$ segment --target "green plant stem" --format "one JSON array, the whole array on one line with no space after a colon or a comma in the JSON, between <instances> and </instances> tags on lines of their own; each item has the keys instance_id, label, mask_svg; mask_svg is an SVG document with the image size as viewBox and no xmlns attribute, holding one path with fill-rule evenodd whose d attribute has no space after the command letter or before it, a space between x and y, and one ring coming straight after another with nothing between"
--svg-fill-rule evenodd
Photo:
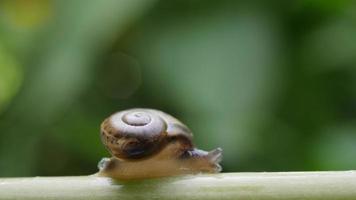
<instances>
[{"instance_id":1,"label":"green plant stem","mask_svg":"<svg viewBox=\"0 0 356 200\"><path fill-rule=\"evenodd\" d=\"M195 199L251 199L255 200L284 199L321 199L325 200L330 199L356 199L356 171L342 171L338 172L291 172L269 173L229 173L198 175L125 182L116 181L109 178L96 176L50 177L16 178L4 178L0 179L0 199L119 199L123 200L130 199L182 199L186 200Z\"/></svg>"}]
</instances>

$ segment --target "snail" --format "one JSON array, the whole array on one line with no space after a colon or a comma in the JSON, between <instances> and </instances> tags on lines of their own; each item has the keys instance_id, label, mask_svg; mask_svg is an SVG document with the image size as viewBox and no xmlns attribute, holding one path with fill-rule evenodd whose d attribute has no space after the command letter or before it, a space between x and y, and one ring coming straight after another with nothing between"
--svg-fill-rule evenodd
<instances>
[{"instance_id":1,"label":"snail","mask_svg":"<svg viewBox=\"0 0 356 200\"><path fill-rule=\"evenodd\" d=\"M172 116L161 111L150 109L131 109L115 113L103 121L101 125L101 140L112 156L111 158L104 158L99 163L99 175L121 180L153 178L186 174L205 173L217 173L221 171L221 167L219 164L222 158L222 151L220 147L208 152L195 148L192 142L192 133L188 127Z\"/></svg>"}]
</instances>

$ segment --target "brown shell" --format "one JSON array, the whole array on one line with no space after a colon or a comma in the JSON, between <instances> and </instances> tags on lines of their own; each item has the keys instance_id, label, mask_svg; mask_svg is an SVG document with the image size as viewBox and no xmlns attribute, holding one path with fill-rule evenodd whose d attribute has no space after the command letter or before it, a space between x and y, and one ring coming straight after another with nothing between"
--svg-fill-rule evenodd
<instances>
[{"instance_id":1,"label":"brown shell","mask_svg":"<svg viewBox=\"0 0 356 200\"><path fill-rule=\"evenodd\" d=\"M131 109L115 113L106 119L105 119L101 125L101 138L104 144L113 156L120 159L138 159L151 156L158 152L169 143L179 140L182 149L191 149L193 148L191 131L181 122L172 116L160 111L152 109Z\"/></svg>"}]
</instances>

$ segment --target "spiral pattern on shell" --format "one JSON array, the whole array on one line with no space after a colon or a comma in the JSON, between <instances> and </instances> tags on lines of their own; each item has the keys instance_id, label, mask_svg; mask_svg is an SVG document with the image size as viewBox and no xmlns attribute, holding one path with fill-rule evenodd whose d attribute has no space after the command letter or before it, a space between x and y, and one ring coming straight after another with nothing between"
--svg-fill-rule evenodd
<instances>
[{"instance_id":1,"label":"spiral pattern on shell","mask_svg":"<svg viewBox=\"0 0 356 200\"><path fill-rule=\"evenodd\" d=\"M111 153L114 156L120 159L130 159L141 158L158 150L161 146L167 133L167 124L154 110L144 109L133 109L131 110L123 111L113 114L102 123L101 128L101 137L104 144Z\"/></svg>"}]
</instances>

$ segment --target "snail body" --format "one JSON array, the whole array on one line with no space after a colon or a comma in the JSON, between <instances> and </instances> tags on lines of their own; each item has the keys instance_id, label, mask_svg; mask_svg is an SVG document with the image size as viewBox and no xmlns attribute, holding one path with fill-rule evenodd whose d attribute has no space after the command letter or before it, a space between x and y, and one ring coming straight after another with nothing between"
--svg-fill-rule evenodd
<instances>
[{"instance_id":1,"label":"snail body","mask_svg":"<svg viewBox=\"0 0 356 200\"><path fill-rule=\"evenodd\" d=\"M192 134L188 127L175 118L161 111L150 109L131 109L116 113L105 119L101 125L101 140L113 157L103 159L99 164L99 175L125 180L130 179L137 179L161 177L184 174L201 173L201 172L214 173L221 171L220 163L223 151L219 148L208 152L195 148L192 142Z\"/></svg>"}]
</instances>

